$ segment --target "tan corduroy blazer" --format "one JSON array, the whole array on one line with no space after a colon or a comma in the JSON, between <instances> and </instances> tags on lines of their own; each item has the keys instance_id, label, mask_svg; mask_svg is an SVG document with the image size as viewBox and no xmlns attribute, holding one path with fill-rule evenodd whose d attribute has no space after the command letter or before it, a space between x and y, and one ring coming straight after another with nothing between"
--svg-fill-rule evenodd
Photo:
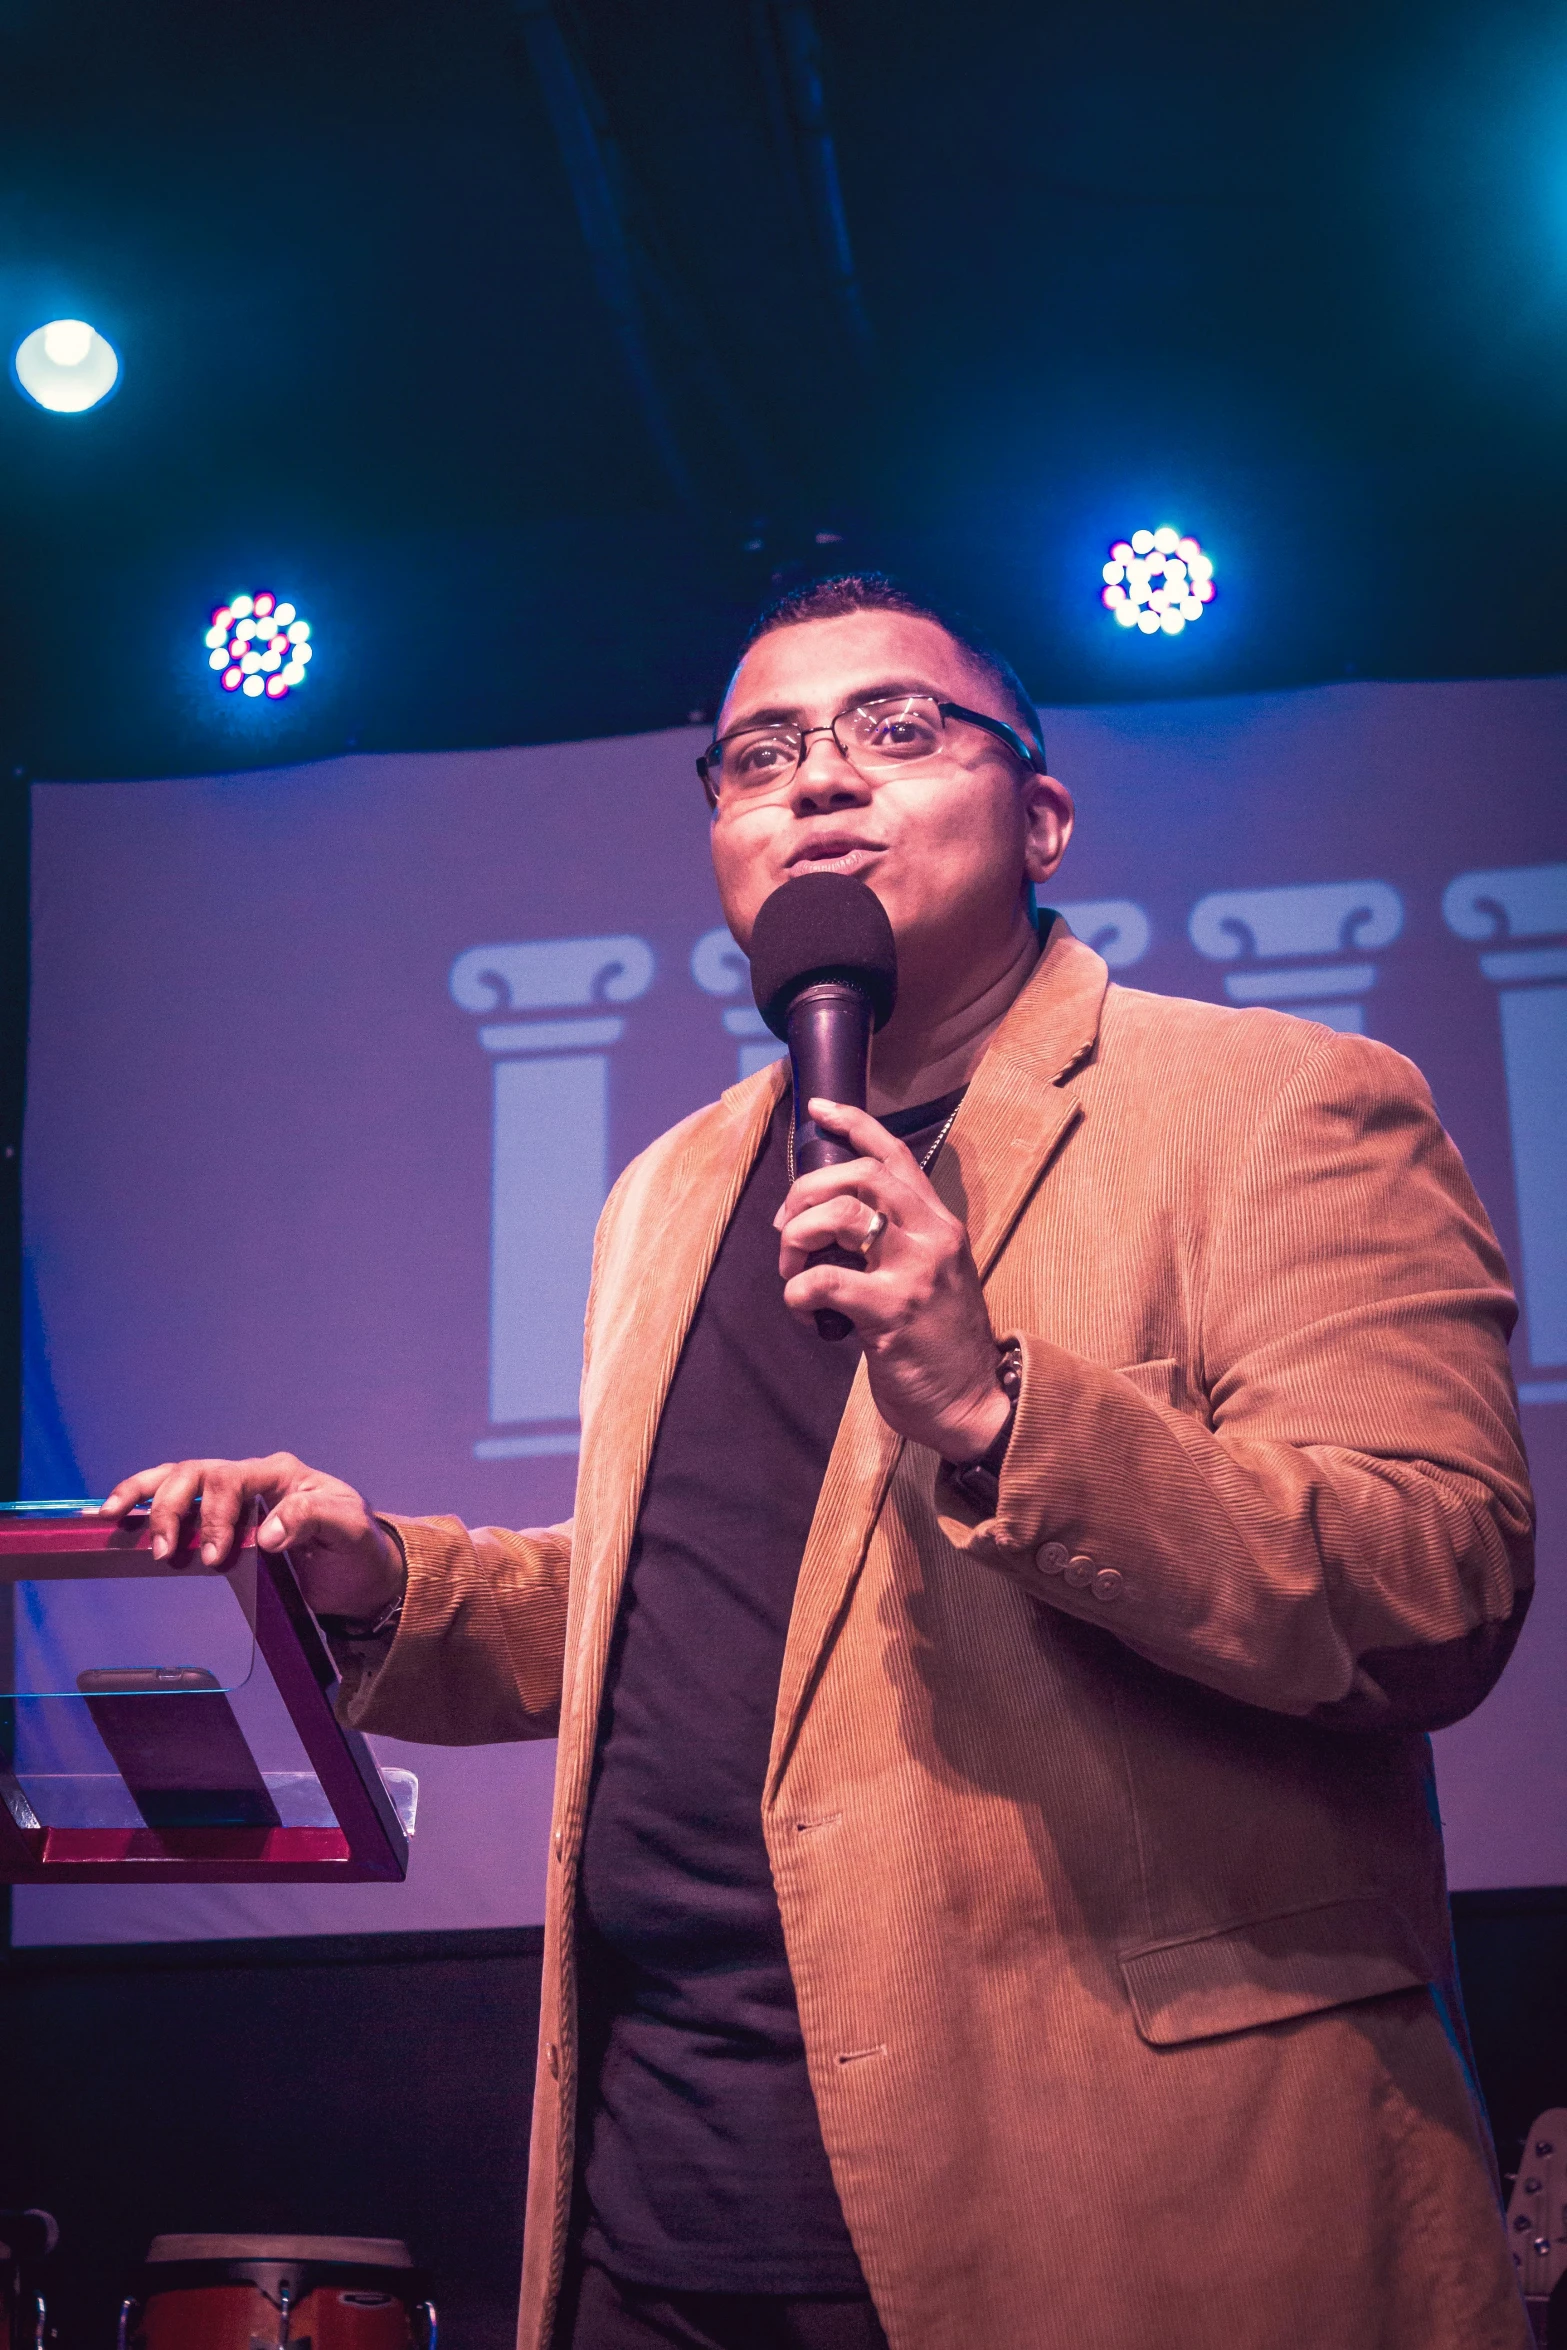
<instances>
[{"instance_id":1,"label":"tan corduroy blazer","mask_svg":"<svg viewBox=\"0 0 1567 2350\"><path fill-rule=\"evenodd\" d=\"M1426 1733L1476 1704L1506 1659L1527 1601L1532 1512L1504 1343L1515 1310L1495 1240L1416 1070L1388 1049L1299 1019L1107 988L1105 965L1056 920L1039 967L983 1059L936 1168L937 1189L966 1219L997 1333L1022 1336L1024 1382L996 1517L980 1524L937 1489L935 1457L891 1433L856 1376L799 1573L762 1814L821 2123L845 2215L893 2350L1517 2350L1527 2340L1483 2135L1451 2039L1449 1928ZM522 1534L402 1518L410 1596L390 1655L350 1700L361 1726L430 1741L560 1736L519 2343L548 2344L568 2228L577 2083L572 1901L607 1654L652 1441L690 1317L784 1078L772 1067L670 1131L625 1172L602 1216L589 1309L575 1524Z\"/></svg>"}]
</instances>

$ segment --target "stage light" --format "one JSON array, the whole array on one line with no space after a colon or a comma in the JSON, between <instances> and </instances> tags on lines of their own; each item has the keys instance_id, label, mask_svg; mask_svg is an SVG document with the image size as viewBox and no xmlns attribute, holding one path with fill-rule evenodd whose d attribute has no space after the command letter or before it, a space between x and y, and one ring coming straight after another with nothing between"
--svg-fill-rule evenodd
<instances>
[{"instance_id":1,"label":"stage light","mask_svg":"<svg viewBox=\"0 0 1567 2350\"><path fill-rule=\"evenodd\" d=\"M93 329L82 320L59 320L43 328L43 346L46 357L57 366L64 368L77 368L87 356L94 338Z\"/></svg>"},{"instance_id":2,"label":"stage light","mask_svg":"<svg viewBox=\"0 0 1567 2350\"><path fill-rule=\"evenodd\" d=\"M1199 618L1214 596L1213 565L1197 540L1165 525L1155 530L1142 529L1113 544L1102 570L1101 601L1119 625L1150 636L1158 632L1174 638Z\"/></svg>"},{"instance_id":3,"label":"stage light","mask_svg":"<svg viewBox=\"0 0 1567 2350\"><path fill-rule=\"evenodd\" d=\"M12 362L19 385L38 405L58 413L80 413L98 404L114 387L120 371L118 357L110 344L85 321L61 318L32 331L17 348Z\"/></svg>"},{"instance_id":4,"label":"stage light","mask_svg":"<svg viewBox=\"0 0 1567 2350\"><path fill-rule=\"evenodd\" d=\"M309 624L298 617L297 607L267 591L241 594L213 610L203 640L211 670L220 674L224 692L242 691L247 698L282 699L304 681L313 652Z\"/></svg>"}]
</instances>

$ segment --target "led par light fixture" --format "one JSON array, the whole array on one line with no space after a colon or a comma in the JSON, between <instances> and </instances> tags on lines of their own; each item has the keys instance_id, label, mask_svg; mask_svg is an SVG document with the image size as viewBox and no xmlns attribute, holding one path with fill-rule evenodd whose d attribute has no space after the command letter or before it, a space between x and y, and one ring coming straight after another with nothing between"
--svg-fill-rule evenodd
<instances>
[{"instance_id":1,"label":"led par light fixture","mask_svg":"<svg viewBox=\"0 0 1567 2350\"><path fill-rule=\"evenodd\" d=\"M226 692L239 692L250 699L280 700L305 681L314 651L309 623L299 617L296 607L266 591L242 594L213 610L205 638L209 666Z\"/></svg>"},{"instance_id":2,"label":"led par light fixture","mask_svg":"<svg viewBox=\"0 0 1567 2350\"><path fill-rule=\"evenodd\" d=\"M1112 545L1102 571L1101 600L1119 626L1148 635L1160 633L1173 638L1200 619L1215 593L1213 564L1197 540L1167 525L1155 530L1141 529Z\"/></svg>"}]
</instances>

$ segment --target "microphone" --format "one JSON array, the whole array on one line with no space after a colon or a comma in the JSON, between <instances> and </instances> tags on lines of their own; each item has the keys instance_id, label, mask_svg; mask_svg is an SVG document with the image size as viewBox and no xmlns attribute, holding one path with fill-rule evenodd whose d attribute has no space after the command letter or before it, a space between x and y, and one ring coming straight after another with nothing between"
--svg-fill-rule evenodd
<instances>
[{"instance_id":1,"label":"microphone","mask_svg":"<svg viewBox=\"0 0 1567 2350\"><path fill-rule=\"evenodd\" d=\"M878 898L862 881L840 874L803 874L776 889L759 910L749 947L753 995L767 1027L789 1045L793 1082L793 1162L797 1175L857 1158L854 1147L817 1127L807 1114L806 1103L815 1095L862 1109L866 1106L871 1035L889 1020L896 1000L897 960L891 924ZM835 1309L823 1308L814 1315L819 1337L840 1341L854 1329L851 1319ZM862 1258L834 1246L816 1252L809 1261L862 1269Z\"/></svg>"}]
</instances>

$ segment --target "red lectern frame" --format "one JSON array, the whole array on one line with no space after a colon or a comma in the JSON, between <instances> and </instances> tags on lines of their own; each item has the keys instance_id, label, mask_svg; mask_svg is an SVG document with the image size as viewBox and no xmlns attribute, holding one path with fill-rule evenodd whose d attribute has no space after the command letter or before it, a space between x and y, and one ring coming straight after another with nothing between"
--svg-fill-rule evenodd
<instances>
[{"instance_id":1,"label":"red lectern frame","mask_svg":"<svg viewBox=\"0 0 1567 2350\"><path fill-rule=\"evenodd\" d=\"M338 1676L286 1558L255 1549L252 1537L241 1548L255 1563L255 1640L338 1826L190 1827L28 1827L19 1823L10 1799L21 1792L10 1770L0 1763L0 1882L18 1884L107 1882L185 1883L401 1881L408 1871L408 1841L364 1736L342 1724L332 1706ZM118 1524L85 1517L0 1520L0 1584L24 1583L40 1572L71 1579L208 1574L193 1549L154 1560L146 1515L140 1511Z\"/></svg>"}]
</instances>

